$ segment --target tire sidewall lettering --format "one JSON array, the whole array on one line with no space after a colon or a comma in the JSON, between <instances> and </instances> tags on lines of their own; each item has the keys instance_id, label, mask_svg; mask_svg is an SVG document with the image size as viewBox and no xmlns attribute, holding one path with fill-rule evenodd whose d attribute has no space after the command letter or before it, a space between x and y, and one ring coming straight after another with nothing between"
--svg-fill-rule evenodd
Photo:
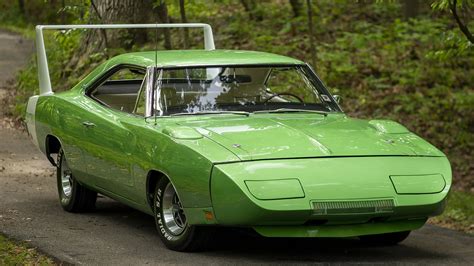
<instances>
[{"instance_id":1,"label":"tire sidewall lettering","mask_svg":"<svg viewBox=\"0 0 474 266\"><path fill-rule=\"evenodd\" d=\"M175 241L180 239L168 233L163 223L162 216L161 202L162 192L161 188L158 188L156 192L155 199L155 221L158 231L163 237L169 241Z\"/></svg>"}]
</instances>

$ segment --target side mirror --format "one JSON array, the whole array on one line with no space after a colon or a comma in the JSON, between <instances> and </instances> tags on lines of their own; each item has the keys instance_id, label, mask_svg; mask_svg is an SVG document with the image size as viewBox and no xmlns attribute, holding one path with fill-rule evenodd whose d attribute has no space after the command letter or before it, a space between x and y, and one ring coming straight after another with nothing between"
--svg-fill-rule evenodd
<instances>
[{"instance_id":1,"label":"side mirror","mask_svg":"<svg viewBox=\"0 0 474 266\"><path fill-rule=\"evenodd\" d=\"M342 102L342 97L339 95L333 95L334 100L339 104L343 103Z\"/></svg>"}]
</instances>

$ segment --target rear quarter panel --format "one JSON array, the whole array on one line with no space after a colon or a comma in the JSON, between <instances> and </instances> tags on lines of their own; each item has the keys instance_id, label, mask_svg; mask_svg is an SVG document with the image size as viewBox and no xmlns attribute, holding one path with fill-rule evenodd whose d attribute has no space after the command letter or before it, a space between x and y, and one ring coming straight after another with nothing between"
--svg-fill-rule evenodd
<instances>
[{"instance_id":1,"label":"rear quarter panel","mask_svg":"<svg viewBox=\"0 0 474 266\"><path fill-rule=\"evenodd\" d=\"M79 122L84 114L80 105L79 96L75 95L73 91L70 91L51 95L39 96L36 108L35 120L36 128L36 135L39 147L42 152L46 154L46 139L48 135L56 137L60 141L63 151L68 159L69 167L79 173L79 177L84 177L86 166L84 163L81 148L84 144L83 137L83 127Z\"/></svg>"}]
</instances>

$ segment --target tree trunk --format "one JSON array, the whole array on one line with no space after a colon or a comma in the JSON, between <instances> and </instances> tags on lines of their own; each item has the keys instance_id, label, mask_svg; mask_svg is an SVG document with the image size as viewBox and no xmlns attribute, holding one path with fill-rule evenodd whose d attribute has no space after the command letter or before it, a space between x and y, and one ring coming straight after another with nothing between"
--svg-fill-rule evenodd
<instances>
[{"instance_id":1,"label":"tree trunk","mask_svg":"<svg viewBox=\"0 0 474 266\"><path fill-rule=\"evenodd\" d=\"M245 11L248 15L251 20L253 20L254 19L252 9L250 6L250 4L245 0L240 0L241 3L244 8Z\"/></svg>"},{"instance_id":2,"label":"tree trunk","mask_svg":"<svg viewBox=\"0 0 474 266\"><path fill-rule=\"evenodd\" d=\"M113 48L122 48L129 49L136 44L144 44L147 40L147 31L143 29L93 30L91 29L86 31L81 41L81 45L75 55L70 61L66 68L65 74L72 69L80 68L82 64L88 60L91 54L99 53L103 53L106 58L108 58L108 49ZM147 23L152 15L153 4L153 0L91 0L89 15L89 24L124 24Z\"/></svg>"},{"instance_id":3,"label":"tree trunk","mask_svg":"<svg viewBox=\"0 0 474 266\"><path fill-rule=\"evenodd\" d=\"M180 10L181 22L183 23L187 23L187 20L185 10L185 1L183 0L179 0ZM189 41L189 32L188 28L184 28L183 30L184 44L184 49L186 49L190 46Z\"/></svg>"},{"instance_id":4,"label":"tree trunk","mask_svg":"<svg viewBox=\"0 0 474 266\"><path fill-rule=\"evenodd\" d=\"M113 24L115 23L126 24L145 23L149 21L151 14L152 4L152 0L94 0L97 10L90 10L91 14L96 13L100 21L105 24ZM134 44L141 44L147 41L146 30L130 30L124 29L122 30L108 30L107 32L108 48L117 48L121 47L130 48Z\"/></svg>"},{"instance_id":5,"label":"tree trunk","mask_svg":"<svg viewBox=\"0 0 474 266\"><path fill-rule=\"evenodd\" d=\"M66 24L66 18L65 5L66 7L65 2L65 0L62 0L61 3L61 12L60 10L61 14L60 13L61 20L61 24Z\"/></svg>"},{"instance_id":6,"label":"tree trunk","mask_svg":"<svg viewBox=\"0 0 474 266\"><path fill-rule=\"evenodd\" d=\"M160 0L159 4L156 8L157 14L158 14L158 18L161 23L170 23L170 20L168 14L167 6L165 1L164 0ZM164 39L164 43L165 49L170 50L172 49L170 30L164 27L163 31Z\"/></svg>"},{"instance_id":7,"label":"tree trunk","mask_svg":"<svg viewBox=\"0 0 474 266\"><path fill-rule=\"evenodd\" d=\"M262 11L259 6L257 1L249 0L251 1L245 0L240 0L240 2L244 8L245 11L248 15L251 20L261 21L263 20L263 16Z\"/></svg>"},{"instance_id":8,"label":"tree trunk","mask_svg":"<svg viewBox=\"0 0 474 266\"><path fill-rule=\"evenodd\" d=\"M314 36L313 17L312 2L311 0L307 0L306 2L307 6L308 25L309 33L309 43L311 58L311 63L313 68L316 69L316 53L314 41Z\"/></svg>"},{"instance_id":9,"label":"tree trunk","mask_svg":"<svg viewBox=\"0 0 474 266\"><path fill-rule=\"evenodd\" d=\"M403 6L404 14L405 18L413 18L419 15L419 1L417 0L403 0Z\"/></svg>"},{"instance_id":10,"label":"tree trunk","mask_svg":"<svg viewBox=\"0 0 474 266\"><path fill-rule=\"evenodd\" d=\"M26 21L27 19L26 13L24 0L18 0L18 4L19 10L21 14L24 18Z\"/></svg>"},{"instance_id":11,"label":"tree trunk","mask_svg":"<svg viewBox=\"0 0 474 266\"><path fill-rule=\"evenodd\" d=\"M144 23L148 22L151 15L152 5L152 0L91 0L91 4L89 12L91 21L89 23L112 24L127 24ZM141 29L121 29L119 30L89 30L86 35L82 43L82 49L80 49L82 53L90 54L96 52L103 51L107 48L122 48L129 49L135 44L144 44L147 40L147 34L145 30Z\"/></svg>"},{"instance_id":12,"label":"tree trunk","mask_svg":"<svg viewBox=\"0 0 474 266\"><path fill-rule=\"evenodd\" d=\"M299 17L301 14L301 10L302 8L300 0L291 0L289 1L292 9L293 15L293 17Z\"/></svg>"}]
</instances>

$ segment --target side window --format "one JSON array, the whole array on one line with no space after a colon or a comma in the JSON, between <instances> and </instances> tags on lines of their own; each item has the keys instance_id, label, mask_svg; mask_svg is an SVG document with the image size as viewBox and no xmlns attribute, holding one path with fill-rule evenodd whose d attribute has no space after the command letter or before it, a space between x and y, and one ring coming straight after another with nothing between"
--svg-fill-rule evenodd
<instances>
[{"instance_id":1,"label":"side window","mask_svg":"<svg viewBox=\"0 0 474 266\"><path fill-rule=\"evenodd\" d=\"M91 91L89 95L96 100L110 107L111 108L130 113L133 112L137 99L138 94L145 75L145 71L132 68L122 68L111 75L97 87Z\"/></svg>"},{"instance_id":2,"label":"side window","mask_svg":"<svg viewBox=\"0 0 474 266\"><path fill-rule=\"evenodd\" d=\"M144 82L143 82L138 94L138 96L136 100L135 109L134 107L133 113L143 116L145 115L146 97L146 78Z\"/></svg>"}]
</instances>

